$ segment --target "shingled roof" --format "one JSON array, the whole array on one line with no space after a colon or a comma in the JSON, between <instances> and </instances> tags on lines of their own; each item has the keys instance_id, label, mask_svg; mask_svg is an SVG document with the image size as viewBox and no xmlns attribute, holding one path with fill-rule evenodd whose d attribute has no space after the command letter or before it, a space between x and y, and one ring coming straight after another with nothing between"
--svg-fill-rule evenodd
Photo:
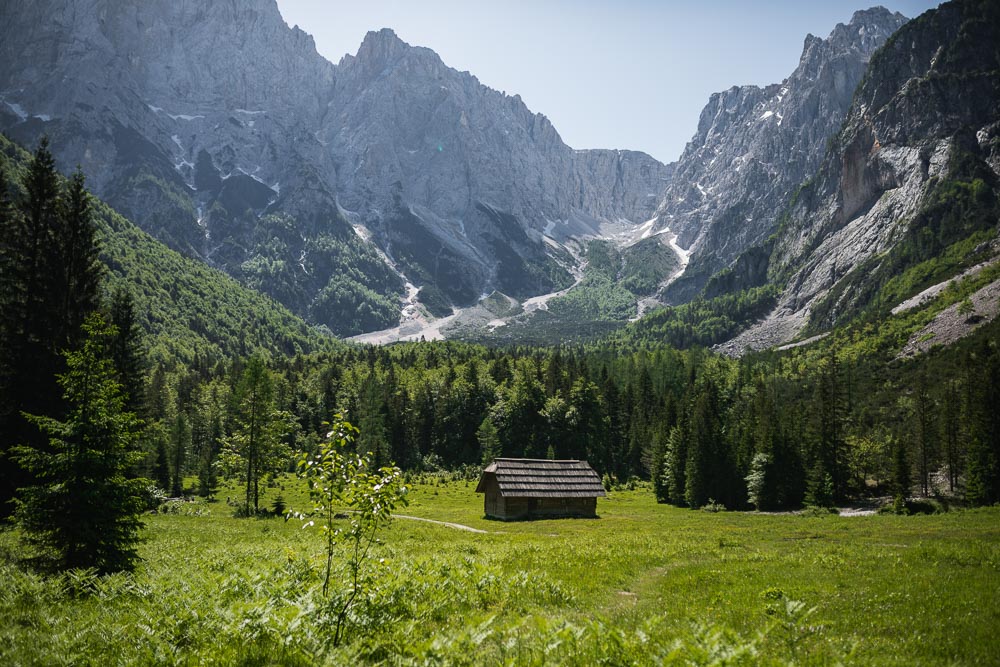
<instances>
[{"instance_id":1,"label":"shingled roof","mask_svg":"<svg viewBox=\"0 0 1000 667\"><path fill-rule=\"evenodd\" d=\"M602 497L606 495L599 476L586 461L570 460L551 460L498 458L486 467L476 490L477 493L485 493L489 476L495 476L500 495L507 498L516 497L532 498L549 497Z\"/></svg>"}]
</instances>

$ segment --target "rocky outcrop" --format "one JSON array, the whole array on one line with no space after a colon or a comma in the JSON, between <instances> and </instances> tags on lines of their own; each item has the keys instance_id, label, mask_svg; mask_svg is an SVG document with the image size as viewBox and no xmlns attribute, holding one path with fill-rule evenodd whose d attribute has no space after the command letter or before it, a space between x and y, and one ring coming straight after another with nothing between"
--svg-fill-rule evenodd
<instances>
[{"instance_id":1,"label":"rocky outcrop","mask_svg":"<svg viewBox=\"0 0 1000 667\"><path fill-rule=\"evenodd\" d=\"M996 203L1000 194L1000 53L982 46L1000 43L1000 12L994 2L949 2L902 27L875 56L857 92L842 131L836 136L819 170L786 211L787 218L774 242L769 264L769 277L785 287L776 309L764 320L729 344L730 351L771 347L800 335L809 326L816 330L833 325L896 274L884 272L915 265L922 247L951 243L975 233L996 233ZM985 242L970 251L969 262L990 255L992 246ZM904 239L909 244L904 255L896 248Z\"/></svg>"},{"instance_id":2,"label":"rocky outcrop","mask_svg":"<svg viewBox=\"0 0 1000 667\"><path fill-rule=\"evenodd\" d=\"M655 193L661 189L668 170L646 154L624 151L576 151L565 145L547 117L531 112L517 95L512 97L484 86L472 75L449 69L432 50L406 45L390 30L368 33L356 56L346 56L338 66L337 87L320 135L338 161L337 186L341 205L373 229L391 255L408 258L415 271L431 274L441 270L438 251L446 253L451 279L435 281L457 302L470 302L492 287L516 296L527 296L554 288L553 281L538 268L546 261L542 235L556 236L575 216L591 219L592 225L573 232L597 234L601 220L645 221L655 209ZM419 236L413 233L414 225L423 228Z\"/></svg>"},{"instance_id":3,"label":"rocky outcrop","mask_svg":"<svg viewBox=\"0 0 1000 667\"><path fill-rule=\"evenodd\" d=\"M274 0L126 0L17 0L0 4L0 129L28 146L47 133L61 167L82 166L93 190L154 235L186 253L201 258L274 296L299 312L334 328L358 310L374 309L382 321L402 292L401 271L439 311L472 301L495 288L518 297L546 292L569 281L558 246L566 237L597 234L608 221L642 222L651 217L669 169L643 153L620 151L576 151L565 145L546 117L529 111L520 99L482 86L472 75L448 68L432 50L409 46L387 29L367 35L357 54L335 65L318 56L311 36L284 23Z\"/></svg>"},{"instance_id":4,"label":"rocky outcrop","mask_svg":"<svg viewBox=\"0 0 1000 667\"><path fill-rule=\"evenodd\" d=\"M741 86L713 95L702 112L697 131L683 153L657 211L657 229L668 228L678 236L679 245L693 252L684 276L672 284L664 296L673 303L688 300L703 287L711 275L732 263L743 251L765 239L775 230L779 214L792 192L819 167L829 138L840 128L872 54L907 20L901 15L879 7L855 13L849 24L838 24L825 40L808 34L797 69L781 83L765 87Z\"/></svg>"}]
</instances>

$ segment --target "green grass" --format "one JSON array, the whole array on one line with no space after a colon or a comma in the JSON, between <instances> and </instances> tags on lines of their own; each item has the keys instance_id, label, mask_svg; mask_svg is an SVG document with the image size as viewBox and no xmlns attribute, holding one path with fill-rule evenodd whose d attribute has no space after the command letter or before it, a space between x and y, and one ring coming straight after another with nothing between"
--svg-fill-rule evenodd
<instances>
[{"instance_id":1,"label":"green grass","mask_svg":"<svg viewBox=\"0 0 1000 667\"><path fill-rule=\"evenodd\" d=\"M1000 656L1000 507L927 516L817 517L688 511L654 504L650 490L617 491L598 502L599 519L501 523L484 519L474 482L416 477L410 505L400 513L460 523L490 532L480 535L423 522L396 520L376 553L377 587L355 616L349 646L330 648L324 610L317 592L321 564L319 536L292 519L233 519L225 496L239 497L236 488L222 489L223 502L187 504L181 513L148 516L142 566L135 574L96 579L83 575L43 578L16 559L24 553L13 530L0 533L0 664L237 663L348 663L360 662L472 664L661 664L722 664L786 663L823 664L996 664ZM289 479L265 495L267 505L279 490L294 510L308 504L299 483Z\"/></svg>"}]
</instances>

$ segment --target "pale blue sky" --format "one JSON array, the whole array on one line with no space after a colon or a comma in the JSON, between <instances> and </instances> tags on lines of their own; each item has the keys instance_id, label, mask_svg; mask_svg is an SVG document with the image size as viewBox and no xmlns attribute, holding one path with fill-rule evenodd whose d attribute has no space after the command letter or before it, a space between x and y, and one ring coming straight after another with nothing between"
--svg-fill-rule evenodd
<instances>
[{"instance_id":1,"label":"pale blue sky","mask_svg":"<svg viewBox=\"0 0 1000 667\"><path fill-rule=\"evenodd\" d=\"M366 32L390 26L405 42L434 49L450 67L471 72L485 85L521 96L530 109L548 116L566 143L575 148L620 148L642 150L665 162L676 160L696 129L699 114L711 93L742 84L768 84L780 81L796 67L807 32L826 38L836 23L849 21L854 10L870 7L861 0L773 0L768 2L671 0L625 0L602 2L595 0L506 0L487 2L472 0L277 0L285 21L314 35L319 52L336 63L345 53L355 53ZM925 0L887 0L881 4L912 18L939 3Z\"/></svg>"}]
</instances>

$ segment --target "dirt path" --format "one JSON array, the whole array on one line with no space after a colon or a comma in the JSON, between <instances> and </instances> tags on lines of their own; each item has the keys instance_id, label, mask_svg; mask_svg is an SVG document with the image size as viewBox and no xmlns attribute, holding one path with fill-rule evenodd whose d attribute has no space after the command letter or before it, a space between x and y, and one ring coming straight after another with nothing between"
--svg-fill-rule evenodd
<instances>
[{"instance_id":1,"label":"dirt path","mask_svg":"<svg viewBox=\"0 0 1000 667\"><path fill-rule=\"evenodd\" d=\"M421 521L435 524L469 532L481 534L488 534L489 531L482 530L461 524L442 521L407 515L402 515L394 514L392 518L403 519Z\"/></svg>"}]
</instances>

